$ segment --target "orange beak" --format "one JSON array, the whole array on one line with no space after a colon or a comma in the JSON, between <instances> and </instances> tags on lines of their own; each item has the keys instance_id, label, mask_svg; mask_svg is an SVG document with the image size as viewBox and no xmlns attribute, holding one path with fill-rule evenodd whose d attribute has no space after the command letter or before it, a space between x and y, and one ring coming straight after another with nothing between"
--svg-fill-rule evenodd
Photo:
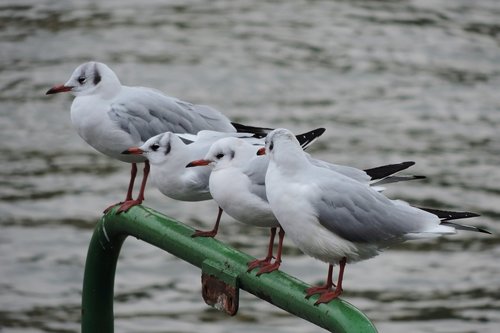
<instances>
[{"instance_id":1,"label":"orange beak","mask_svg":"<svg viewBox=\"0 0 500 333\"><path fill-rule=\"evenodd\" d=\"M71 91L73 87L71 86L59 85L57 85L53 87L46 92L46 95L58 93L62 92L66 92Z\"/></svg>"},{"instance_id":2,"label":"orange beak","mask_svg":"<svg viewBox=\"0 0 500 333\"><path fill-rule=\"evenodd\" d=\"M122 154L142 155L144 152L143 150L137 147L132 147L123 151Z\"/></svg>"},{"instance_id":3,"label":"orange beak","mask_svg":"<svg viewBox=\"0 0 500 333\"><path fill-rule=\"evenodd\" d=\"M257 155L264 155L266 154L265 147L260 148L257 152Z\"/></svg>"},{"instance_id":4,"label":"orange beak","mask_svg":"<svg viewBox=\"0 0 500 333\"><path fill-rule=\"evenodd\" d=\"M202 166L206 166L210 164L211 162L212 161L201 159L200 160L196 160L191 162L186 165L186 168L191 167Z\"/></svg>"}]
</instances>

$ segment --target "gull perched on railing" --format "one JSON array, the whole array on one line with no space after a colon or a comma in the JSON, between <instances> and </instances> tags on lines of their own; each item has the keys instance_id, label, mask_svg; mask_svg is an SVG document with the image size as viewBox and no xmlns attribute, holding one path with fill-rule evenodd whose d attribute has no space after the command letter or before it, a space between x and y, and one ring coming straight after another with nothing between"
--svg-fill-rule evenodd
<instances>
[{"instance_id":1,"label":"gull perched on railing","mask_svg":"<svg viewBox=\"0 0 500 333\"><path fill-rule=\"evenodd\" d=\"M306 289L306 297L316 294L322 294L315 304L328 302L341 295L344 270L346 264L374 257L387 247L408 240L435 237L442 235L454 234L458 230L463 230L490 233L483 229L451 222L450 220L478 216L477 214L465 212L449 212L430 209L419 209L399 200L390 200L381 193L336 171L314 165L302 150L291 132L285 129L277 129L268 134L265 147L259 150L260 154L265 153L270 159L265 179L266 185L266 194L271 208L280 224L298 248L306 254L329 264L328 276L325 285ZM333 265L340 264L338 279L335 287L332 281Z\"/></svg>"},{"instance_id":2,"label":"gull perched on railing","mask_svg":"<svg viewBox=\"0 0 500 333\"><path fill-rule=\"evenodd\" d=\"M121 205L118 212L125 211L143 201L145 187L149 172L149 163L143 156L135 155L125 155L121 152L132 146L140 146L148 139L158 134L168 131L180 133L196 133L201 130L211 130L227 132L251 132L263 135L270 129L247 126L231 122L228 118L218 111L208 106L189 103L176 98L168 96L157 90L151 88L123 86L118 77L107 65L97 62L87 62L78 66L65 84L54 86L45 93L52 94L64 92L71 92L75 97L71 106L71 120L79 135L91 146L101 153L124 162L132 163L130 182L125 200ZM145 163L143 179L137 200L133 200L132 192L137 170L137 163Z\"/></svg>"}]
</instances>

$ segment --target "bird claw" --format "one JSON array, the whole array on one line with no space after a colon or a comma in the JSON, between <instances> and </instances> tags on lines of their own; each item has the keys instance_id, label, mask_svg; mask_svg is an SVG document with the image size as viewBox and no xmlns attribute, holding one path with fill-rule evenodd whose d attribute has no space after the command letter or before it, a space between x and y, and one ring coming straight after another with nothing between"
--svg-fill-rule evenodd
<instances>
[{"instance_id":1,"label":"bird claw","mask_svg":"<svg viewBox=\"0 0 500 333\"><path fill-rule=\"evenodd\" d=\"M324 303L328 303L333 300L339 297L341 294L343 290L341 289L336 289L333 291L329 291L321 294L321 295L318 300L314 303L314 305L318 305Z\"/></svg>"},{"instance_id":2,"label":"bird claw","mask_svg":"<svg viewBox=\"0 0 500 333\"><path fill-rule=\"evenodd\" d=\"M192 238L199 237L209 237L213 238L217 235L217 231L213 230L207 231L199 230L195 230L195 231L191 236Z\"/></svg>"},{"instance_id":3,"label":"bird claw","mask_svg":"<svg viewBox=\"0 0 500 333\"><path fill-rule=\"evenodd\" d=\"M276 263L276 262L272 264L269 263L265 265L263 265L257 273L256 275L259 276L262 274L269 273L279 269L280 265L280 263Z\"/></svg>"},{"instance_id":4,"label":"bird claw","mask_svg":"<svg viewBox=\"0 0 500 333\"><path fill-rule=\"evenodd\" d=\"M123 212L127 212L129 209L142 203L142 200L130 200L123 202L117 211L117 214L119 214Z\"/></svg>"},{"instance_id":5,"label":"bird claw","mask_svg":"<svg viewBox=\"0 0 500 333\"><path fill-rule=\"evenodd\" d=\"M306 298L310 298L312 295L319 294L324 294L332 291L332 286L335 287L335 284L330 285L325 285L312 287L308 288L305 290L306 294Z\"/></svg>"},{"instance_id":6,"label":"bird claw","mask_svg":"<svg viewBox=\"0 0 500 333\"><path fill-rule=\"evenodd\" d=\"M271 258L267 258L263 259L256 259L249 262L247 264L248 267L247 272L249 272L254 269L258 267L264 266L270 264Z\"/></svg>"},{"instance_id":7,"label":"bird claw","mask_svg":"<svg viewBox=\"0 0 500 333\"><path fill-rule=\"evenodd\" d=\"M110 205L110 206L106 208L103 212L103 214L107 214L111 209L118 205L121 205L125 202L118 202L118 203Z\"/></svg>"}]
</instances>

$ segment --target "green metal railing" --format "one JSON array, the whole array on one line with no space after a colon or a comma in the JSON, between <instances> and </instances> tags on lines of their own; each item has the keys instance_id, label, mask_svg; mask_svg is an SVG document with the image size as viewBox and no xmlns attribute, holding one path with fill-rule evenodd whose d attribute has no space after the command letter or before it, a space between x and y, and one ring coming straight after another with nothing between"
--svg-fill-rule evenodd
<instances>
[{"instance_id":1,"label":"green metal railing","mask_svg":"<svg viewBox=\"0 0 500 333\"><path fill-rule=\"evenodd\" d=\"M364 314L347 302L337 299L327 304L314 305L317 295L306 300L304 291L309 285L281 271L256 276L256 270L247 273L247 263L252 257L212 238L192 238L193 228L165 216L151 209L140 206L132 207L127 213L115 215L115 208L102 217L96 227L89 246L83 283L82 306L82 333L109 333L114 331L113 300L115 271L120 249L127 236L133 236L164 250L202 269L202 277L203 283L202 292L207 303L212 304L217 308L223 308L230 314L235 314L238 306L238 289L242 289L293 314L330 331L339 333L346 332L367 333L376 332L375 327Z\"/></svg>"}]
</instances>

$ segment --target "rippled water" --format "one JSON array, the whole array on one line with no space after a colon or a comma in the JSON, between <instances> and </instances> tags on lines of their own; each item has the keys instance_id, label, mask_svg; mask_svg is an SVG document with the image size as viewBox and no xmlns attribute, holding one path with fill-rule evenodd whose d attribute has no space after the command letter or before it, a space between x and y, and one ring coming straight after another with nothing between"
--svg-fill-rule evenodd
<instances>
[{"instance_id":1,"label":"rippled water","mask_svg":"<svg viewBox=\"0 0 500 333\"><path fill-rule=\"evenodd\" d=\"M69 120L70 96L44 96L44 92L55 83L64 83L78 63L94 59L110 64L125 84L151 86L181 98L217 107L232 119L250 124L287 127L297 132L324 125L328 131L312 151L321 158L362 168L406 160L416 160L413 172L430 177L424 181L391 186L387 195L417 204L446 209L466 209L483 214L469 223L489 228L496 236L466 233L436 240L404 244L368 261L347 267L343 297L364 311L382 332L497 332L500 328L500 204L500 128L500 3L493 1L278 1L93 1L5 0L0 3L0 185L0 332L79 332L81 286L85 256L92 229L103 208L125 196L129 166L97 154L78 137ZM117 332L315 332L319 329L243 292L239 315L230 318L206 306L200 297L199 270L133 238L126 242L118 266L115 304ZM150 187L145 204L192 225L207 227L212 223L216 209L213 203L180 203L163 197ZM252 254L262 255L266 242L266 232L239 225L225 218L220 238ZM282 269L310 283L319 283L326 273L326 265L304 257L288 241Z\"/></svg>"}]
</instances>

